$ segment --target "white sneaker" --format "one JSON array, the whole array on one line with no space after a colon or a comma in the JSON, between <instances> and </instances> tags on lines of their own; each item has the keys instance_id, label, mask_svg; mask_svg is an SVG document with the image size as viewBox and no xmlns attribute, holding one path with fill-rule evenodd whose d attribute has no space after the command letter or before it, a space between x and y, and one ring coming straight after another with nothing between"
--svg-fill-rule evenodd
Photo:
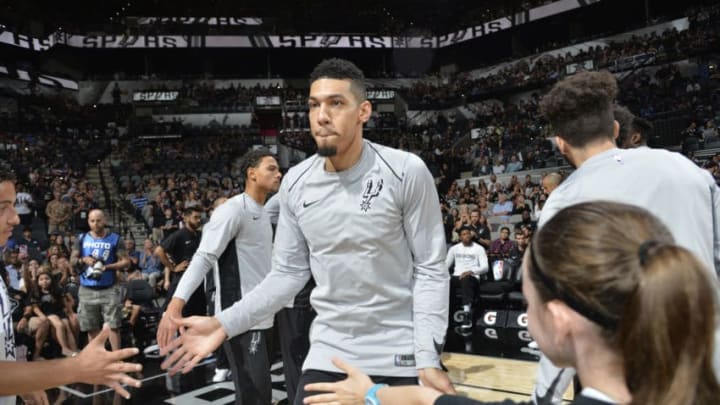
<instances>
[{"instance_id":1,"label":"white sneaker","mask_svg":"<svg viewBox=\"0 0 720 405\"><path fill-rule=\"evenodd\" d=\"M227 381L230 375L230 370L228 369L219 369L219 368L215 370L215 373L212 379L213 382L216 383Z\"/></svg>"},{"instance_id":2,"label":"white sneaker","mask_svg":"<svg viewBox=\"0 0 720 405\"><path fill-rule=\"evenodd\" d=\"M144 354L146 358L150 359L150 358L154 359L158 359L161 357L159 353L159 346L156 344L148 346L144 350Z\"/></svg>"}]
</instances>

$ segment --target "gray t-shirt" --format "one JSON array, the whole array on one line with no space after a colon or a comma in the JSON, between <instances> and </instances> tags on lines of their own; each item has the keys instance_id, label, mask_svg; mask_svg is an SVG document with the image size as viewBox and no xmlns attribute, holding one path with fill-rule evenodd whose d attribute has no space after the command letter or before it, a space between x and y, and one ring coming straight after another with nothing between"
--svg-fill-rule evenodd
<instances>
[{"instance_id":1,"label":"gray t-shirt","mask_svg":"<svg viewBox=\"0 0 720 405\"><path fill-rule=\"evenodd\" d=\"M207 272L215 267L218 260L228 248L234 248L237 265L232 264L226 267L220 266L214 274L216 286L220 285L222 277L218 272L229 271L238 271L239 284L241 288L240 295L242 299L265 278L271 269L272 249L272 229L269 216L255 200L246 194L242 193L228 200L214 211L208 223L203 226L202 237L200 244L176 289L174 296L187 301L195 290L202 283ZM249 326L253 329L266 329L273 326L273 318L272 314Z\"/></svg>"},{"instance_id":2,"label":"gray t-shirt","mask_svg":"<svg viewBox=\"0 0 720 405\"><path fill-rule=\"evenodd\" d=\"M664 150L641 147L633 149L612 149L594 156L587 160L556 189L552 192L543 209L539 221L540 228L561 209L574 204L595 200L605 200L630 204L645 208L655 215L669 228L677 243L693 252L716 272L720 272L720 192L711 175L680 154Z\"/></svg>"},{"instance_id":3,"label":"gray t-shirt","mask_svg":"<svg viewBox=\"0 0 720 405\"><path fill-rule=\"evenodd\" d=\"M370 375L399 376L415 376L419 368L438 367L448 316L449 274L444 267L445 243L438 197L432 176L420 158L412 154L364 141L363 151L358 163L346 171L330 173L324 169L325 159L315 155L292 168L285 177L279 192L280 211L275 240L272 272L260 285L241 301L216 316L231 337L243 332L257 321L278 310L301 289L312 274L317 284L311 295L311 303L317 314L310 333L311 347L303 368L339 372L330 361L335 356L345 359Z\"/></svg>"}]
</instances>

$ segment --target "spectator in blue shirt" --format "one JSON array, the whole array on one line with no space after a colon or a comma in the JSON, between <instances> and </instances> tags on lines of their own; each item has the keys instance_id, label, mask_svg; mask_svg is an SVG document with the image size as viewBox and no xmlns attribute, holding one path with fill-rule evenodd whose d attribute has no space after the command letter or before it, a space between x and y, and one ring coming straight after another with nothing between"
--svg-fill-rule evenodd
<instances>
[{"instance_id":1,"label":"spectator in blue shirt","mask_svg":"<svg viewBox=\"0 0 720 405\"><path fill-rule=\"evenodd\" d=\"M155 288L157 284L157 281L163 277L162 269L163 271L162 265L158 256L154 254L155 247L153 241L149 238L144 241L143 250L139 254L138 266L143 278L148 281L151 286Z\"/></svg>"},{"instance_id":2,"label":"spectator in blue shirt","mask_svg":"<svg viewBox=\"0 0 720 405\"><path fill-rule=\"evenodd\" d=\"M499 192L498 195L498 202L493 206L492 211L493 216L503 216L507 217L513 210L513 203L507 199L506 193Z\"/></svg>"}]
</instances>

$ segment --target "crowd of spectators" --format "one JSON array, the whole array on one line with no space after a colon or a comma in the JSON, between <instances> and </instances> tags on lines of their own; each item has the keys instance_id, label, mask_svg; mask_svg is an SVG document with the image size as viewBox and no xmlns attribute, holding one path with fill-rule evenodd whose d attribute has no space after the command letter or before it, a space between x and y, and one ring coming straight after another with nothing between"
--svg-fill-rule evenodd
<instances>
[{"instance_id":1,"label":"crowd of spectators","mask_svg":"<svg viewBox=\"0 0 720 405\"><path fill-rule=\"evenodd\" d=\"M155 245L181 227L183 210L199 206L207 219L216 198L241 193L240 174L233 161L254 145L262 143L257 126L239 127L220 122L198 128L175 122L128 125L130 106L118 104L81 106L61 97L26 96L18 98L17 111L0 119L0 157L12 164L19 177L17 207L22 224L4 251L4 270L12 293L21 297L25 309L18 319L33 358L58 356L76 351L83 340L78 331L76 315L78 269L70 264L69 257L78 235L88 231L87 217L92 208L112 208L117 199L147 227L147 238L139 251L131 238L123 242L131 260L122 282L145 276L155 288L162 268L153 252ZM441 200L447 243L457 243L462 227L472 227L475 240L485 248L491 261L510 257L518 244L512 240L528 240L535 228L536 219L546 199L563 173L550 173L561 159L546 138L551 133L538 114L538 93L513 103L490 101L463 106L472 112L472 118L451 114L434 114L423 124L413 124L391 113L375 113L366 127L365 136L372 141L420 154L436 179ZM686 151L692 159L693 151L719 141L717 127L720 97L709 76L685 77L676 65L666 64L651 74L644 71L628 76L621 84L620 102L640 116L655 120L667 116L667 112L684 113L688 123L680 135L682 140L695 139L698 147ZM178 90L186 104L232 109L261 95L303 102L303 91L265 87L216 89L211 83L197 84L187 82ZM620 56L678 48L678 44L704 46L717 39L697 30L634 39L638 44L625 43L592 53L605 64ZM281 143L312 153L313 146L304 112L284 115ZM87 166L107 157L118 192L107 201L103 191L86 179ZM179 134L179 138L144 138L119 134L118 126L130 127L132 134ZM719 179L720 153L705 161L695 160ZM438 89L418 87L411 90L421 99L434 100ZM488 178L480 181L457 181L463 171ZM546 175L513 174L526 169L545 169ZM137 316L133 302L128 301L128 314ZM449 97L460 88L442 88ZM501 83L522 88L514 81ZM703 22L717 18L709 14ZM563 64L567 59L547 63Z\"/></svg>"},{"instance_id":2,"label":"crowd of spectators","mask_svg":"<svg viewBox=\"0 0 720 405\"><path fill-rule=\"evenodd\" d=\"M54 96L44 97L36 95L17 97L17 108L6 111L0 124L0 159L12 167L18 178L15 208L19 215L21 222L4 248L0 270L15 304L13 314L19 347L25 348L29 360L73 355L85 340L80 333L77 316L79 268L71 263L71 253L78 237L89 230L88 217L92 209L105 207L105 192L97 185L87 179L87 168L105 158L118 134L107 122L117 122L126 109L109 106L79 106L73 101Z\"/></svg>"},{"instance_id":3,"label":"crowd of spectators","mask_svg":"<svg viewBox=\"0 0 720 405\"><path fill-rule=\"evenodd\" d=\"M214 199L222 196L229 197L241 192L240 176L235 165L238 157L243 155L253 143L254 138L245 136L228 136L222 133L204 133L197 127L198 133L173 140L133 140L114 149L110 155L111 171L125 208L133 212L137 218L145 224L152 235L153 242L158 242L167 236L166 230L171 218L177 219L175 225L181 220L183 210L190 207L199 206L208 218Z\"/></svg>"},{"instance_id":4,"label":"crowd of spectators","mask_svg":"<svg viewBox=\"0 0 720 405\"><path fill-rule=\"evenodd\" d=\"M439 172L441 178L456 179L460 172L472 172L472 176L507 173L523 170L550 167L563 163L563 159L555 152L547 139L552 133L538 111L539 94L534 93L528 97L513 103L485 102L466 105L462 108L473 112L474 118L466 120L462 117L438 116L436 122L427 125L401 129L398 133L391 133L389 143L401 147L408 144L415 147L419 141L431 168L442 154L451 159L439 159L441 169L444 163L451 168L449 177ZM653 75L644 71L627 77L621 83L619 102L641 117L652 120L673 118L687 126L686 130L676 135L677 144L684 143L689 139L691 146L686 152L691 152L717 142L717 129L715 124L720 117L720 95L716 81L698 76L683 76L677 65L669 64L660 67ZM457 142L458 139L469 134L471 139L467 143ZM658 128L657 136L663 135Z\"/></svg>"},{"instance_id":5,"label":"crowd of spectators","mask_svg":"<svg viewBox=\"0 0 720 405\"><path fill-rule=\"evenodd\" d=\"M656 64L670 62L690 57L717 48L720 43L720 26L718 22L720 15L720 6L699 9L688 30L681 31L671 28L660 34L654 32L640 36L634 35L623 41L610 42L607 47L593 46L574 55L568 53L556 56L545 55L532 61L528 58L512 63L495 73L475 79L468 73L459 73L443 84L437 84L437 79L418 82L402 90L409 103L415 106L447 106L453 104L458 105L468 101L519 90L539 88L550 84L566 76L566 65L592 60L594 68L599 69L621 70L622 66L618 62L625 58L646 54L652 55ZM625 69L632 69L637 66L629 63Z\"/></svg>"},{"instance_id":6,"label":"crowd of spectators","mask_svg":"<svg viewBox=\"0 0 720 405\"><path fill-rule=\"evenodd\" d=\"M18 189L27 193L27 199L21 201L20 211L24 213L23 226L30 226L32 221L27 211L31 210L43 223L57 225L51 231L65 232L74 230L76 225L82 227L86 221L80 217L86 205L97 206L104 194L86 179L86 167L95 164L109 153L112 138L117 136L116 127L108 126L109 116L116 114L107 107L80 107L71 101L60 102L59 98L44 99L38 96L20 98L18 110L6 115L0 125L0 157L11 164L19 178ZM58 209L57 203L67 204L67 209Z\"/></svg>"}]
</instances>

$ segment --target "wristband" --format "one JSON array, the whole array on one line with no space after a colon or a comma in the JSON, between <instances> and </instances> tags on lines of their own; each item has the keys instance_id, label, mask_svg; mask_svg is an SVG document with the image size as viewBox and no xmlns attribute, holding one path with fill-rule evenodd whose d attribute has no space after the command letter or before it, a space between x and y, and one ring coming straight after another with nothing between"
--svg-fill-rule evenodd
<instances>
[{"instance_id":1,"label":"wristband","mask_svg":"<svg viewBox=\"0 0 720 405\"><path fill-rule=\"evenodd\" d=\"M368 391L365 397L365 405L380 405L380 402L377 397L376 394L379 389L387 386L387 384L374 384Z\"/></svg>"}]
</instances>

